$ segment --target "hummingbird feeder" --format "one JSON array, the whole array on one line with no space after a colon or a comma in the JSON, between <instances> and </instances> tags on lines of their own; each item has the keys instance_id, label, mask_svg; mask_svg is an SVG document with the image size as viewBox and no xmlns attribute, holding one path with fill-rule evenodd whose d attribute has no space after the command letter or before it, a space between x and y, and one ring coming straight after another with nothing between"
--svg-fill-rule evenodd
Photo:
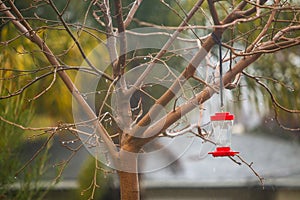
<instances>
[{"instance_id":1,"label":"hummingbird feeder","mask_svg":"<svg viewBox=\"0 0 300 200\"><path fill-rule=\"evenodd\" d=\"M213 130L212 134L212 138L216 143L216 147L215 151L208 153L213 155L214 157L233 156L239 153L239 152L232 151L230 147L231 143L232 126L233 126L234 115L229 113L230 112L218 112L214 114L216 115L210 116ZM220 104L221 109L222 111L224 106L223 101L223 80L222 59L222 45L221 38L217 37L214 33L212 35L216 43L218 43L219 49L219 62L220 78L219 82L220 86Z\"/></svg>"},{"instance_id":2,"label":"hummingbird feeder","mask_svg":"<svg viewBox=\"0 0 300 200\"><path fill-rule=\"evenodd\" d=\"M229 113L230 112L218 112L214 114L216 115L210 116L213 129L212 138L216 143L217 147L216 147L215 151L211 152L208 153L211 154L215 157L232 156L233 156L239 153L239 152L232 151L230 147L231 143L232 126L233 126L234 115Z\"/></svg>"}]
</instances>

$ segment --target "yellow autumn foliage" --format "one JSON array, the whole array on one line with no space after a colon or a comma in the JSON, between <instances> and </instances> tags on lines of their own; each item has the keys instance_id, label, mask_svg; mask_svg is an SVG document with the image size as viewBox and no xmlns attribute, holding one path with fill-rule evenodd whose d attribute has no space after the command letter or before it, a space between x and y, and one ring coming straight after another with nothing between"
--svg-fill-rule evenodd
<instances>
[{"instance_id":1,"label":"yellow autumn foliage","mask_svg":"<svg viewBox=\"0 0 300 200\"><path fill-rule=\"evenodd\" d=\"M3 96L17 92L31 81L38 79L44 74L53 71L53 67L51 67L45 56L38 47L23 35L16 30L12 24L8 24L2 28L0 34L1 40L0 53L1 75L0 84L4 87L0 87L0 95ZM33 102L36 112L33 122L36 126L44 124L50 125L59 121L72 122L72 98L70 93L57 75L55 82L49 90L34 101ZM43 39L63 65L72 66L79 66L83 63L83 58L74 42L68 33L61 27L56 27L49 29L41 29L37 32ZM98 32L92 31L86 32L74 30L74 34L78 39L82 47L87 55L99 42L99 38L104 40L104 35ZM55 75L51 74L45 77L26 88L26 99L30 100L47 88L53 80ZM76 70L66 72L73 78L76 76Z\"/></svg>"}]
</instances>

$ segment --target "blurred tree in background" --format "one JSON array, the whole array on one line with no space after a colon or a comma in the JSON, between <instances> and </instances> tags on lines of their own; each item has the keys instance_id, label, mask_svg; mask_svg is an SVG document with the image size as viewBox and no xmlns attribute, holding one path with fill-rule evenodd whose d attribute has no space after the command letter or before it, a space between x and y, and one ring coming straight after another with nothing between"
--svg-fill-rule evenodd
<instances>
[{"instance_id":1,"label":"blurred tree in background","mask_svg":"<svg viewBox=\"0 0 300 200\"><path fill-rule=\"evenodd\" d=\"M23 143L29 139L24 132L24 131L17 127L7 123L1 120L0 123L1 130L0 151L0 199L18 199L22 200L33 199L41 199L45 193L45 188L39 188L38 183L41 177L46 171L46 164L48 157L48 151L50 144L46 146L44 152L35 158L30 167L25 169L21 176L16 175L17 171L21 168L26 160L22 159L25 155L22 152ZM29 124L33 116L34 108L30 105L26 105L26 100L22 98L24 94L13 98L0 101L0 117L5 116L6 120L13 121L18 124L26 126ZM10 83L10 88L4 88L4 85L1 85L0 91L7 89L13 89L19 85L15 82L14 84ZM4 75L1 71L0 75Z\"/></svg>"}]
</instances>

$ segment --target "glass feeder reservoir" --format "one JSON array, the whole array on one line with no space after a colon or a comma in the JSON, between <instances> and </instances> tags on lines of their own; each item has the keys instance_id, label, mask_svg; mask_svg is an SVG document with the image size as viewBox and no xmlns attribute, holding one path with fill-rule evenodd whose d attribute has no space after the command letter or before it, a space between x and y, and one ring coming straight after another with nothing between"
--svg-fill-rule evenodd
<instances>
[{"instance_id":1,"label":"glass feeder reservoir","mask_svg":"<svg viewBox=\"0 0 300 200\"><path fill-rule=\"evenodd\" d=\"M215 115L211 116L211 120L213 131L212 135L212 139L216 144L216 148L214 152L209 152L210 155L211 153L214 157L227 156L233 156L239 153L239 152L232 151L230 147L231 143L231 137L234 115L229 113L230 112L218 112L220 113L215 113Z\"/></svg>"}]
</instances>

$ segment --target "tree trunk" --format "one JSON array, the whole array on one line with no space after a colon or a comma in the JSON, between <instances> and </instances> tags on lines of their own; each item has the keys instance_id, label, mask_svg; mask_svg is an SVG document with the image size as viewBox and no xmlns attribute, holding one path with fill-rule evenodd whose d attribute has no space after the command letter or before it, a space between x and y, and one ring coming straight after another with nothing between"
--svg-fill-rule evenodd
<instances>
[{"instance_id":1,"label":"tree trunk","mask_svg":"<svg viewBox=\"0 0 300 200\"><path fill-rule=\"evenodd\" d=\"M124 145L124 147L120 152L120 167L118 173L120 182L120 186L121 200L139 200L140 198L139 178L138 177L138 164L137 160L138 156L138 151L133 147L132 149L132 146Z\"/></svg>"},{"instance_id":2,"label":"tree trunk","mask_svg":"<svg viewBox=\"0 0 300 200\"><path fill-rule=\"evenodd\" d=\"M133 173L121 171L118 171L120 182L120 186L121 200L139 200L140 198L139 182L138 177L138 173Z\"/></svg>"}]
</instances>

